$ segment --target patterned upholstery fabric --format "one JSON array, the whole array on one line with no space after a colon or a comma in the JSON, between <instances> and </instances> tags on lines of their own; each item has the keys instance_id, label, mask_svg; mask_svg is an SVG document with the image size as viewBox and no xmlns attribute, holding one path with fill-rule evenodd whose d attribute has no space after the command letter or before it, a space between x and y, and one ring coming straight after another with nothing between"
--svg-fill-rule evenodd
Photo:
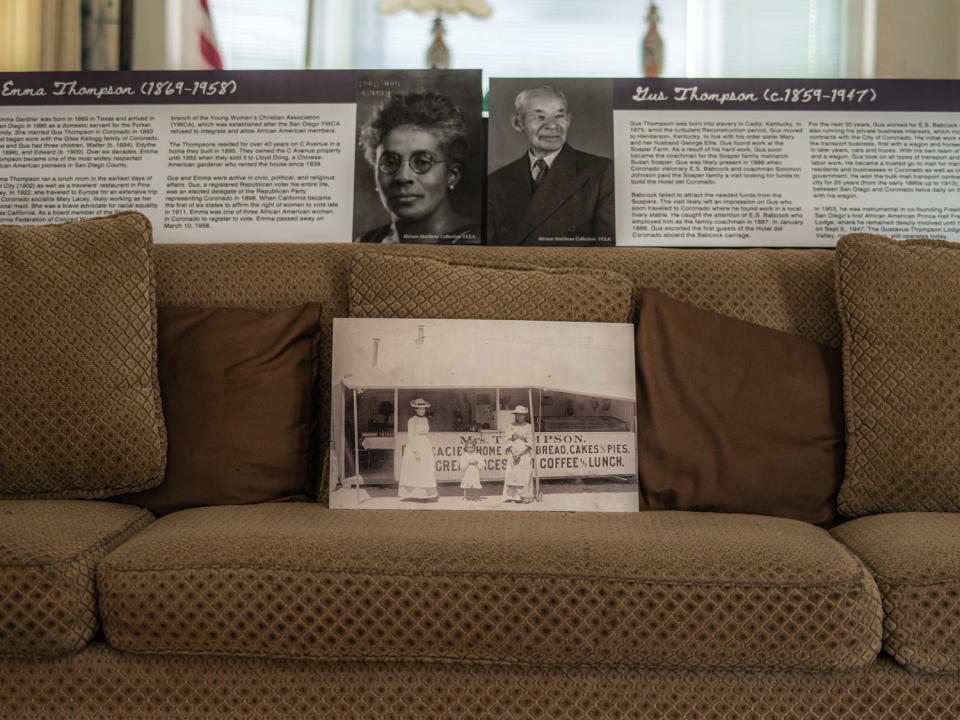
<instances>
[{"instance_id":1,"label":"patterned upholstery fabric","mask_svg":"<svg viewBox=\"0 0 960 720\"><path fill-rule=\"evenodd\" d=\"M960 687L955 676L911 674L884 657L862 669L831 673L733 670L652 670L632 668L509 666L493 664L385 663L273 660L233 657L136 656L93 644L78 655L50 660L0 659L0 717L4 720L101 720L108 718L207 720L254 718L265 720L391 720L429 718L439 720L577 720L616 718L671 720L950 720L960 716Z\"/></svg>"},{"instance_id":2,"label":"patterned upholstery fabric","mask_svg":"<svg viewBox=\"0 0 960 720\"><path fill-rule=\"evenodd\" d=\"M630 277L637 286L656 288L685 303L839 347L842 338L835 307L833 250L753 249L559 248L322 244L161 244L154 247L159 305L232 306L271 309L320 300L331 317L345 317L349 308L347 290L352 259L363 254L429 258L440 261L506 267L533 266L563 268L590 268L613 271Z\"/></svg>"},{"instance_id":3,"label":"patterned upholstery fabric","mask_svg":"<svg viewBox=\"0 0 960 720\"><path fill-rule=\"evenodd\" d=\"M537 268L517 269L455 264L420 258L365 254L357 257L351 268L350 291L350 317L373 318L377 317L602 322L628 322L632 312L633 282L624 275L608 271Z\"/></svg>"},{"instance_id":4,"label":"patterned upholstery fabric","mask_svg":"<svg viewBox=\"0 0 960 720\"><path fill-rule=\"evenodd\" d=\"M87 221L25 228L0 226L0 457L0 498L95 498L157 486L163 479L166 440L157 374L157 332L153 267L150 255L151 229L148 219L138 213L125 213Z\"/></svg>"},{"instance_id":5,"label":"patterned upholstery fabric","mask_svg":"<svg viewBox=\"0 0 960 720\"><path fill-rule=\"evenodd\" d=\"M840 514L852 517L874 513L917 511L960 512L960 291L960 245L941 241L896 241L878 236L862 234L843 237L837 247L837 297L844 334L844 383L847 442L846 474L837 499Z\"/></svg>"},{"instance_id":6,"label":"patterned upholstery fabric","mask_svg":"<svg viewBox=\"0 0 960 720\"><path fill-rule=\"evenodd\" d=\"M884 606L884 650L911 671L960 673L960 515L943 513L894 513L861 518L832 529L834 536L849 546L864 562L878 583Z\"/></svg>"},{"instance_id":7,"label":"patterned upholstery fabric","mask_svg":"<svg viewBox=\"0 0 960 720\"><path fill-rule=\"evenodd\" d=\"M133 534L151 522L152 516L145 510L112 503L78 501L16 500L0 502L0 656L48 656L79 650L90 641L98 627L97 604L94 586L95 566L99 560Z\"/></svg>"},{"instance_id":8,"label":"patterned upholstery fabric","mask_svg":"<svg viewBox=\"0 0 960 720\"><path fill-rule=\"evenodd\" d=\"M161 244L154 247L159 305L234 306L273 310L315 300L323 303L320 381L321 404L329 408L332 318L349 315L348 286L352 261L357 256L422 258L495 267L542 267L609 270L629 277L637 287L653 287L689 304L837 347L841 338L835 303L833 250L754 249L716 250L645 248L551 248L327 244ZM327 487L316 477L307 489L311 496L326 503ZM329 432L329 418L322 412L320 433L325 438Z\"/></svg>"},{"instance_id":9,"label":"patterned upholstery fabric","mask_svg":"<svg viewBox=\"0 0 960 720\"><path fill-rule=\"evenodd\" d=\"M874 660L881 643L881 610L878 589L859 561L824 530L796 521L758 516L669 512L626 514L580 513L528 513L521 522L510 512L460 513L333 511L313 505L269 505L189 509L163 518L106 557L97 572L106 639L117 648L138 652L239 654L288 658L457 660L547 664L625 664L664 667L728 667L830 669L859 667Z\"/></svg>"},{"instance_id":10,"label":"patterned upholstery fabric","mask_svg":"<svg viewBox=\"0 0 960 720\"><path fill-rule=\"evenodd\" d=\"M589 268L613 271L631 278L636 286L654 288L691 305L794 334L837 347L841 339L835 304L832 250L748 249L588 248L475 247L465 246L400 246L356 247L356 252L426 257L447 262L482 263L504 267L524 265L578 269Z\"/></svg>"}]
</instances>

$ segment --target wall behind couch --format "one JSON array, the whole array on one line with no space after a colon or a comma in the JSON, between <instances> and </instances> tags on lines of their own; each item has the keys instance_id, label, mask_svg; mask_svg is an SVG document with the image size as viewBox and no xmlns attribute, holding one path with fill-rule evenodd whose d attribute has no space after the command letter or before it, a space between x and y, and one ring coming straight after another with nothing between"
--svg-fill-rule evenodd
<instances>
[{"instance_id":1,"label":"wall behind couch","mask_svg":"<svg viewBox=\"0 0 960 720\"><path fill-rule=\"evenodd\" d=\"M898 0L879 0L877 7L877 31L876 76L896 78L960 78L960 3L955 0L917 0L913 2Z\"/></svg>"},{"instance_id":2,"label":"wall behind couch","mask_svg":"<svg viewBox=\"0 0 960 720\"><path fill-rule=\"evenodd\" d=\"M863 10L858 14L868 19L866 30L875 41L873 56L875 60L874 72L865 69L865 76L897 78L960 78L960 3L955 0L913 0L909 3L902 0L850 0ZM168 38L167 28L176 27L176 10L180 0L133 0L133 69L142 70L175 68L178 50L174 37ZM757 68L757 76L763 75L763 68ZM498 0L490 0L495 9ZM372 3L376 0L354 0Z\"/></svg>"}]
</instances>

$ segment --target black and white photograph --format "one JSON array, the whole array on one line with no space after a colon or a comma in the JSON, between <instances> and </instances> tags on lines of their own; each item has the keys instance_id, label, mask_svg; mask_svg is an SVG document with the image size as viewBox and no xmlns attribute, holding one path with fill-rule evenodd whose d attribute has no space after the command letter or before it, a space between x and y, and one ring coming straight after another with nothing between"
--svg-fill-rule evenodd
<instances>
[{"instance_id":1,"label":"black and white photograph","mask_svg":"<svg viewBox=\"0 0 960 720\"><path fill-rule=\"evenodd\" d=\"M357 114L357 142L354 207L354 242L379 243L480 244L482 236L481 219L482 176L481 137L481 92L480 71L446 71L436 70L378 71L358 71Z\"/></svg>"},{"instance_id":2,"label":"black and white photograph","mask_svg":"<svg viewBox=\"0 0 960 720\"><path fill-rule=\"evenodd\" d=\"M633 512L638 509L634 332L631 324L513 321L340 318L334 319L331 416L330 507L336 509L433 509Z\"/></svg>"},{"instance_id":3,"label":"black and white photograph","mask_svg":"<svg viewBox=\"0 0 960 720\"><path fill-rule=\"evenodd\" d=\"M491 78L489 98L488 177L486 243L490 245L611 245L615 243L615 220L613 110L612 79L531 78Z\"/></svg>"}]
</instances>

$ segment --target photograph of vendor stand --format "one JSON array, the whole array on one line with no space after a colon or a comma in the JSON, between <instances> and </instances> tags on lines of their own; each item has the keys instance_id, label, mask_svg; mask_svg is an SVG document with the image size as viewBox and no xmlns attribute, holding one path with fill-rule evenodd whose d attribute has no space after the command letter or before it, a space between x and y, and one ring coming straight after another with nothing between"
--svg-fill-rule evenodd
<instances>
[{"instance_id":1,"label":"photograph of vendor stand","mask_svg":"<svg viewBox=\"0 0 960 720\"><path fill-rule=\"evenodd\" d=\"M633 328L628 324L458 320L380 319L339 319L334 320L330 507L335 508L392 509L448 509L636 511L638 504Z\"/></svg>"}]
</instances>

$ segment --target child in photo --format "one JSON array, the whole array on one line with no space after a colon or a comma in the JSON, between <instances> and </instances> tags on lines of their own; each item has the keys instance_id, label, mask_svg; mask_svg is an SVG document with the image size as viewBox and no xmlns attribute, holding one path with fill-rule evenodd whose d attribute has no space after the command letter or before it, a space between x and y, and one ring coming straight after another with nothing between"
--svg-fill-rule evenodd
<instances>
[{"instance_id":1,"label":"child in photo","mask_svg":"<svg viewBox=\"0 0 960 720\"><path fill-rule=\"evenodd\" d=\"M459 460L462 477L460 485L464 493L464 501L479 501L481 497L482 485L480 479L480 470L483 465L483 458L477 451L476 441L472 438L465 438L463 452Z\"/></svg>"}]
</instances>

